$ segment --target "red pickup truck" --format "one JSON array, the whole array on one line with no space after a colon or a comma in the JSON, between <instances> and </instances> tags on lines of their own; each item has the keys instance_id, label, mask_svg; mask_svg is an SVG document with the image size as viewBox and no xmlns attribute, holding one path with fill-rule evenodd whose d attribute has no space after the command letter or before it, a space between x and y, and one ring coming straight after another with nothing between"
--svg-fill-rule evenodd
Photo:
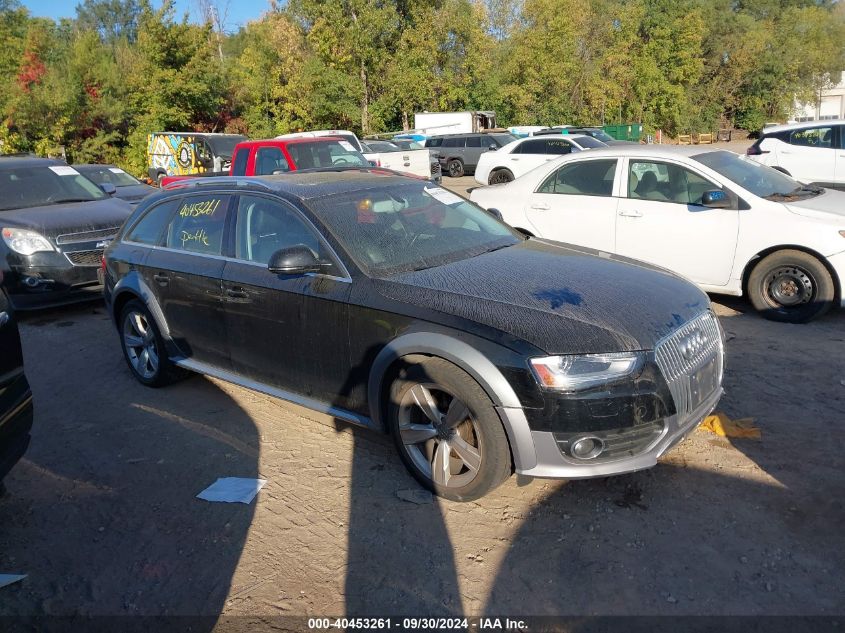
<instances>
[{"instance_id":1,"label":"red pickup truck","mask_svg":"<svg viewBox=\"0 0 845 633\"><path fill-rule=\"evenodd\" d=\"M237 144L233 153L229 175L234 176L251 176L281 174L302 169L341 167L370 167L370 163L351 143L340 137L273 139L246 141ZM164 186L198 176L170 176L162 178L161 185Z\"/></svg>"}]
</instances>

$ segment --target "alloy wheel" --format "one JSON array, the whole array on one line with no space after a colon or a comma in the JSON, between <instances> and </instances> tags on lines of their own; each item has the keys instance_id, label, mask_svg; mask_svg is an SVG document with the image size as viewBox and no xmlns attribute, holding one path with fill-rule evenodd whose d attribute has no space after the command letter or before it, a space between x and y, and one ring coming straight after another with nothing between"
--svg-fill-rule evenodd
<instances>
[{"instance_id":1,"label":"alloy wheel","mask_svg":"<svg viewBox=\"0 0 845 633\"><path fill-rule=\"evenodd\" d=\"M123 325L123 342L127 355L134 370L144 379L151 380L156 376L159 368L159 357L156 338L155 334L146 316L138 311L131 311L126 315Z\"/></svg>"},{"instance_id":2,"label":"alloy wheel","mask_svg":"<svg viewBox=\"0 0 845 633\"><path fill-rule=\"evenodd\" d=\"M468 407L461 400L438 385L417 383L404 394L399 406L399 433L405 449L416 467L437 485L450 488L459 488L467 485L475 479L482 464L483 450L477 424Z\"/></svg>"}]
</instances>

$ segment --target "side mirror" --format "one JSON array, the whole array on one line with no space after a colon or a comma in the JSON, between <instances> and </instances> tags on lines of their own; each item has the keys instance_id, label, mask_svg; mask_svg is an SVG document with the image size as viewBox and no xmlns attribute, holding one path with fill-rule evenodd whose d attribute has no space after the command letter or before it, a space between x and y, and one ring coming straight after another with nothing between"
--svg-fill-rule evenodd
<instances>
[{"instance_id":1,"label":"side mirror","mask_svg":"<svg viewBox=\"0 0 845 633\"><path fill-rule=\"evenodd\" d=\"M490 208L486 210L488 214L503 222L504 221L501 213L498 209L494 208Z\"/></svg>"},{"instance_id":2,"label":"side mirror","mask_svg":"<svg viewBox=\"0 0 845 633\"><path fill-rule=\"evenodd\" d=\"M701 204L706 207L719 209L724 208L730 208L731 202L726 192L721 190L712 190L710 191L706 191L703 195Z\"/></svg>"},{"instance_id":3,"label":"side mirror","mask_svg":"<svg viewBox=\"0 0 845 633\"><path fill-rule=\"evenodd\" d=\"M312 251L307 247L303 245L297 245L290 247L281 249L273 253L270 258L267 267L270 272L280 274L303 274L313 272L319 272L322 268L320 263Z\"/></svg>"},{"instance_id":4,"label":"side mirror","mask_svg":"<svg viewBox=\"0 0 845 633\"><path fill-rule=\"evenodd\" d=\"M499 148L494 144L490 144L488 147L488 151L495 151Z\"/></svg>"},{"instance_id":5,"label":"side mirror","mask_svg":"<svg viewBox=\"0 0 845 633\"><path fill-rule=\"evenodd\" d=\"M99 186L103 192L109 195L114 195L116 192L116 186L111 183L106 182L99 185Z\"/></svg>"}]
</instances>

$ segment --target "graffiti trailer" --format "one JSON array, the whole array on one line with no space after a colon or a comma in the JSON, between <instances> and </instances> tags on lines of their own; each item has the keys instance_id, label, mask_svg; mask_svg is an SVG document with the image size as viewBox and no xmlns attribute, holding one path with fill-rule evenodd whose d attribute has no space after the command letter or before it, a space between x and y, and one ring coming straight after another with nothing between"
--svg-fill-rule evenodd
<instances>
[{"instance_id":1,"label":"graffiti trailer","mask_svg":"<svg viewBox=\"0 0 845 633\"><path fill-rule=\"evenodd\" d=\"M159 181L165 176L180 175L208 175L228 173L234 147L240 142L247 140L245 136L233 134L183 132L160 132L148 134L147 153L148 174L152 180Z\"/></svg>"}]
</instances>

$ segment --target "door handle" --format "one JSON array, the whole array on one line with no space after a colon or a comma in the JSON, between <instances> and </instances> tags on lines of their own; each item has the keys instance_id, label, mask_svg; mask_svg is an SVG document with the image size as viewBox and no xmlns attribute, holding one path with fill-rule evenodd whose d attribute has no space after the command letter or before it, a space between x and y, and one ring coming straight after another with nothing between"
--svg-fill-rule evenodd
<instances>
[{"instance_id":1,"label":"door handle","mask_svg":"<svg viewBox=\"0 0 845 633\"><path fill-rule=\"evenodd\" d=\"M642 212L635 210L628 211L624 210L618 211L618 215L624 217L639 218L643 216Z\"/></svg>"},{"instance_id":2,"label":"door handle","mask_svg":"<svg viewBox=\"0 0 845 633\"><path fill-rule=\"evenodd\" d=\"M4 311L3 311L1 312L0 313L0 327L4 326L9 322L11 317L10 316L8 312Z\"/></svg>"},{"instance_id":3,"label":"door handle","mask_svg":"<svg viewBox=\"0 0 845 633\"><path fill-rule=\"evenodd\" d=\"M543 203L536 203L530 206L531 209L540 210L549 210L550 208L549 204Z\"/></svg>"},{"instance_id":4,"label":"door handle","mask_svg":"<svg viewBox=\"0 0 845 633\"><path fill-rule=\"evenodd\" d=\"M153 278L159 285L163 286L167 286L169 283L169 275L162 273L156 273Z\"/></svg>"},{"instance_id":5,"label":"door handle","mask_svg":"<svg viewBox=\"0 0 845 633\"><path fill-rule=\"evenodd\" d=\"M240 287L233 287L231 288L226 288L225 291L226 296L233 299L248 299L249 294L246 290Z\"/></svg>"}]
</instances>

